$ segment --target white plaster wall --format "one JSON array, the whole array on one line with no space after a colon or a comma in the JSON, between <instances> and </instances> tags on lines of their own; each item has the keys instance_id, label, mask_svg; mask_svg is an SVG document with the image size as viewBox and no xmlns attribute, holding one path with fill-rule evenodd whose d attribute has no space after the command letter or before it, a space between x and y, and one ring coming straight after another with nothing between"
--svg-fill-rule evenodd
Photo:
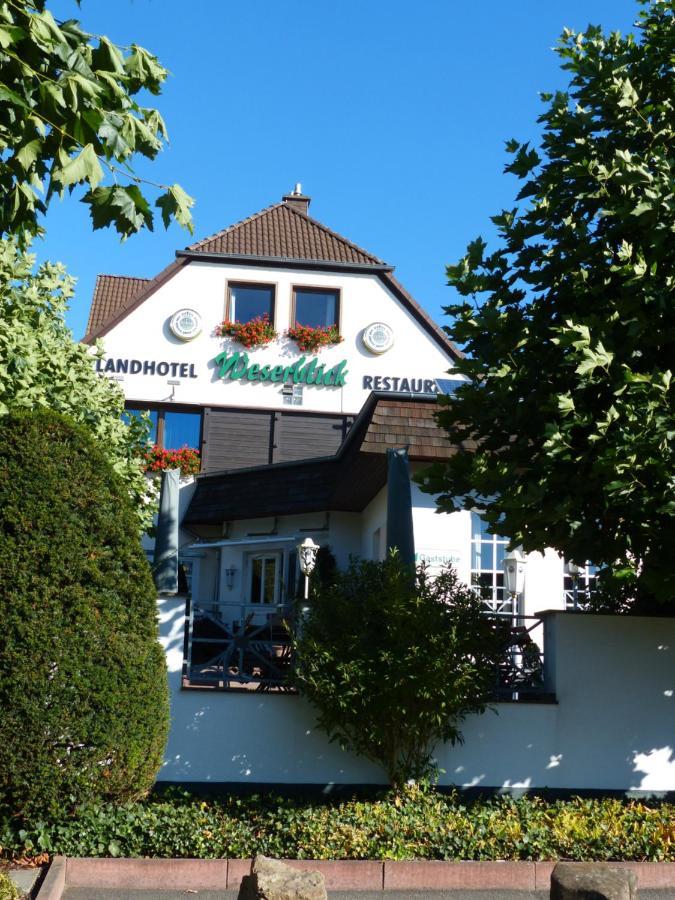
<instances>
[{"instance_id":1,"label":"white plaster wall","mask_svg":"<svg viewBox=\"0 0 675 900\"><path fill-rule=\"evenodd\" d=\"M375 275L310 272L191 261L102 338L107 358L151 360L194 364L197 378L182 378L173 396L174 403L273 408L282 407L281 384L244 382L218 379L213 359L223 348L244 349L229 340L212 337L213 328L224 319L227 280L275 283L276 287L276 329L280 335L289 327L292 288L296 285L337 288L341 291L340 329L345 341L321 351L318 359L329 368L344 359L348 359L346 387L305 387L303 409L351 413L358 413L370 391L363 388L363 375L432 379L444 376L453 362ZM127 400L157 402L168 400L173 391L167 376L126 374L121 381ZM203 317L203 334L187 343L172 336L167 323L173 313L184 307L195 309ZM374 321L384 321L392 327L396 338L391 350L379 356L368 352L361 342L362 330ZM248 352L251 361L261 364L289 363L301 355L295 343L282 337L266 347Z\"/></svg>"},{"instance_id":2,"label":"white plaster wall","mask_svg":"<svg viewBox=\"0 0 675 900\"><path fill-rule=\"evenodd\" d=\"M547 620L553 645L547 649L558 703L554 704L498 704L495 711L469 718L463 726L465 745L440 747L437 754L442 783L505 789L534 787L661 791L675 790L675 619L627 618L551 612ZM190 690L180 690L183 639L184 599L160 600L160 627L169 669L172 725L160 780L204 782L383 783L383 776L376 766L342 751L315 728L313 712L303 699L291 696Z\"/></svg>"}]
</instances>

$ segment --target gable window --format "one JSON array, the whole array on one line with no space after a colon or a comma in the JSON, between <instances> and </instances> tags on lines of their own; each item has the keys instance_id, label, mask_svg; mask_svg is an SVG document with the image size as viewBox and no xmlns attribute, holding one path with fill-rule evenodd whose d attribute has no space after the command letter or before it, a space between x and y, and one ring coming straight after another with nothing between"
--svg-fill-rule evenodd
<instances>
[{"instance_id":1,"label":"gable window","mask_svg":"<svg viewBox=\"0 0 675 900\"><path fill-rule=\"evenodd\" d=\"M335 289L327 290L316 288L305 288L295 287L293 293L292 326L304 326L314 328L322 328L339 327L339 311L340 291Z\"/></svg>"},{"instance_id":2,"label":"gable window","mask_svg":"<svg viewBox=\"0 0 675 900\"><path fill-rule=\"evenodd\" d=\"M228 321L244 324L261 317L267 316L270 322L274 323L275 290L274 285L250 283L229 283L228 302L226 316Z\"/></svg>"}]
</instances>

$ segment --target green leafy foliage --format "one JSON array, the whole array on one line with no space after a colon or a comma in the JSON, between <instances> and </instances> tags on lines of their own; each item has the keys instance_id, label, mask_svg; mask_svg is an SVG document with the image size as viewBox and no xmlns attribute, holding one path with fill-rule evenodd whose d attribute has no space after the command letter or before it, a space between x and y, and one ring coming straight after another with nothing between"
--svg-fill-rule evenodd
<instances>
[{"instance_id":1,"label":"green leafy foliage","mask_svg":"<svg viewBox=\"0 0 675 900\"><path fill-rule=\"evenodd\" d=\"M137 534L135 514L125 486L86 429L51 411L38 410L0 416L0 710L0 807L19 817L61 815L83 801L136 799L151 787L161 762L168 726L168 694L164 656L158 641L154 584Z\"/></svg>"},{"instance_id":2,"label":"green leafy foliage","mask_svg":"<svg viewBox=\"0 0 675 900\"><path fill-rule=\"evenodd\" d=\"M148 432L147 423L133 418L123 423L124 397L119 385L95 373L92 350L74 341L64 321L68 303L74 292L74 280L66 275L62 265L46 263L34 272L34 257L20 251L13 240L0 240L0 419L11 409L28 409L46 407L66 414L87 427L99 443L110 464L125 483L137 510L139 531L151 525L155 491L143 474ZM95 350L99 357L103 350Z\"/></svg>"},{"instance_id":3,"label":"green leafy foliage","mask_svg":"<svg viewBox=\"0 0 675 900\"><path fill-rule=\"evenodd\" d=\"M0 900L21 900L22 894L8 875L0 870Z\"/></svg>"},{"instance_id":4,"label":"green leafy foliage","mask_svg":"<svg viewBox=\"0 0 675 900\"><path fill-rule=\"evenodd\" d=\"M569 92L544 95L543 136L538 153L512 140L506 146L514 160L505 168L522 181L516 207L493 218L502 241L492 253L479 237L459 263L448 267L448 279L461 298L446 310L455 320L446 330L468 353L455 367L470 380L451 398L443 398L439 421L456 445L477 444L476 453L460 453L421 476L425 488L440 495L441 510L482 505L491 528L531 551L552 547L580 565L589 559L605 568L600 575L606 601L615 608L648 611L672 599L675 589L671 550L675 537L672 365L675 358L675 198L675 129L674 0L640 0L639 39L591 27L581 34L566 29L556 49L570 78Z\"/></svg>"},{"instance_id":5,"label":"green leafy foliage","mask_svg":"<svg viewBox=\"0 0 675 900\"><path fill-rule=\"evenodd\" d=\"M571 860L622 860L675 861L673 834L675 807L670 803L578 798L549 802L535 797L468 800L458 794L443 794L418 786L408 786L375 799L300 801L271 797L202 799L183 793L156 795L141 803L85 805L78 808L72 816L18 822L0 818L0 850L7 856L35 855L44 852L80 857L101 856L199 858L249 858L258 853L284 858L320 859Z\"/></svg>"},{"instance_id":6,"label":"green leafy foliage","mask_svg":"<svg viewBox=\"0 0 675 900\"><path fill-rule=\"evenodd\" d=\"M422 566L414 573L393 553L385 562L352 561L346 573L336 573L332 582L320 585L297 636L295 683L318 710L318 725L343 746L382 765L393 784L401 784L411 778L419 779L433 771L433 749L438 742L461 742L460 722L467 714L484 712L494 686L502 639L492 622L484 615L479 599L450 569L433 579Z\"/></svg>"},{"instance_id":7,"label":"green leafy foliage","mask_svg":"<svg viewBox=\"0 0 675 900\"><path fill-rule=\"evenodd\" d=\"M168 73L153 54L135 44L126 50L113 44L107 37L87 34L75 19L57 23L43 0L13 0L0 3L0 198L0 237L11 233L22 240L41 232L39 220L55 194L61 196L81 185L85 190L82 201L89 206L94 229L112 225L123 238L145 227L152 230L154 222L152 207L138 185L157 193L155 203L167 228L172 219L192 232L190 209L194 201L177 185L155 185L137 176L130 163L135 156L153 159L163 147L168 133L158 110L141 105L136 98L143 89L157 96ZM114 182L111 186L99 186L106 176Z\"/></svg>"}]
</instances>

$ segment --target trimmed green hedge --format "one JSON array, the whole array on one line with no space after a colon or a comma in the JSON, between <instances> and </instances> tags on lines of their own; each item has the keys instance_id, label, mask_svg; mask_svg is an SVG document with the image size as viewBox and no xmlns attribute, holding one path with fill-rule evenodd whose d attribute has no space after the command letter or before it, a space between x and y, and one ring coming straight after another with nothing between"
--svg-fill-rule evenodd
<instances>
[{"instance_id":1,"label":"trimmed green hedge","mask_svg":"<svg viewBox=\"0 0 675 900\"><path fill-rule=\"evenodd\" d=\"M87 430L56 413L44 409L0 415L0 806L27 819L59 815L85 801L134 801L151 789L162 760L168 728L168 689L164 654L158 640L156 593L137 531L137 517L126 486Z\"/></svg>"},{"instance_id":2,"label":"trimmed green hedge","mask_svg":"<svg viewBox=\"0 0 675 900\"><path fill-rule=\"evenodd\" d=\"M401 794L389 793L374 801L311 802L269 797L202 799L174 791L135 804L80 807L75 816L48 823L36 821L22 827L16 822L0 820L0 847L5 856L50 852L78 856L245 858L261 852L276 857L319 859L378 859L535 860L542 859L675 861L675 804L609 799L580 799L550 802L537 798L514 799L506 797L466 801L456 794L446 795L418 787L408 787Z\"/></svg>"}]
</instances>

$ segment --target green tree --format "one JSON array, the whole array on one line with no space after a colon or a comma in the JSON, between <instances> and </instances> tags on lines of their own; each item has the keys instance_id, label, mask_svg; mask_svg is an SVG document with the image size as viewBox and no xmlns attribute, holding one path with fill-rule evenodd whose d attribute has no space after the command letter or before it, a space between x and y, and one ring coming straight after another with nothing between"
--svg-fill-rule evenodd
<instances>
[{"instance_id":1,"label":"green tree","mask_svg":"<svg viewBox=\"0 0 675 900\"><path fill-rule=\"evenodd\" d=\"M84 801L123 800L138 797L150 788L160 765L168 729L168 694L164 656L158 637L154 584L135 530L135 513L125 486L87 430L59 414L43 409L0 417L0 749L0 806L17 815L54 816Z\"/></svg>"},{"instance_id":2,"label":"green tree","mask_svg":"<svg viewBox=\"0 0 675 900\"><path fill-rule=\"evenodd\" d=\"M137 510L137 532L150 525L153 507L149 502L153 495L152 486L144 476L141 454L146 444L148 431L145 423L133 419L129 425L122 421L124 395L118 384L95 373L91 349L75 342L64 321L68 302L73 293L74 282L59 264L45 263L34 272L34 257L21 251L13 240L0 240L0 420L11 409L29 409L45 407L64 413L87 427L118 476L122 479Z\"/></svg>"},{"instance_id":3,"label":"green tree","mask_svg":"<svg viewBox=\"0 0 675 900\"><path fill-rule=\"evenodd\" d=\"M296 685L318 710L318 726L341 745L383 766L393 785L400 786L409 778L421 779L433 772L433 751L438 742L462 742L460 724L467 714L484 712L495 687L497 668L504 638L484 613L480 599L449 570L432 579L422 566L412 578L410 569L393 553L385 562L352 561L346 573L336 573L332 582L319 585L306 619L302 622L296 641Z\"/></svg>"},{"instance_id":4,"label":"green tree","mask_svg":"<svg viewBox=\"0 0 675 900\"><path fill-rule=\"evenodd\" d=\"M588 559L605 567L601 579L617 605L646 610L673 597L675 580L671 554L675 536L673 425L671 370L675 356L675 67L674 0L641 0L638 39L589 27L583 34L565 30L556 49L570 78L568 93L544 94L543 135L539 152L512 139L506 146L514 158L505 168L523 182L514 207L494 217L501 243L491 254L478 237L458 264L448 267L449 282L463 298L446 309L455 319L446 332L468 352L455 368L469 380L452 398L443 398L439 420L454 443L475 442L475 452L460 453L422 476L425 488L440 495L441 510L482 505L491 528L531 551L551 546L579 564Z\"/></svg>"},{"instance_id":5,"label":"green tree","mask_svg":"<svg viewBox=\"0 0 675 900\"><path fill-rule=\"evenodd\" d=\"M42 232L39 220L55 194L61 196L81 185L87 190L82 199L89 207L94 229L113 225L123 237L153 225L153 209L140 187L151 188L166 227L172 218L192 231L190 208L194 203L179 185L153 185L136 175L130 163L136 154L153 160L162 148L168 133L158 110L141 105L136 98L144 90L157 96L168 73L153 54L135 44L123 50L105 37L87 34L74 19L58 23L46 6L46 0L2 0L0 8L0 236L13 233L22 239Z\"/></svg>"}]
</instances>

